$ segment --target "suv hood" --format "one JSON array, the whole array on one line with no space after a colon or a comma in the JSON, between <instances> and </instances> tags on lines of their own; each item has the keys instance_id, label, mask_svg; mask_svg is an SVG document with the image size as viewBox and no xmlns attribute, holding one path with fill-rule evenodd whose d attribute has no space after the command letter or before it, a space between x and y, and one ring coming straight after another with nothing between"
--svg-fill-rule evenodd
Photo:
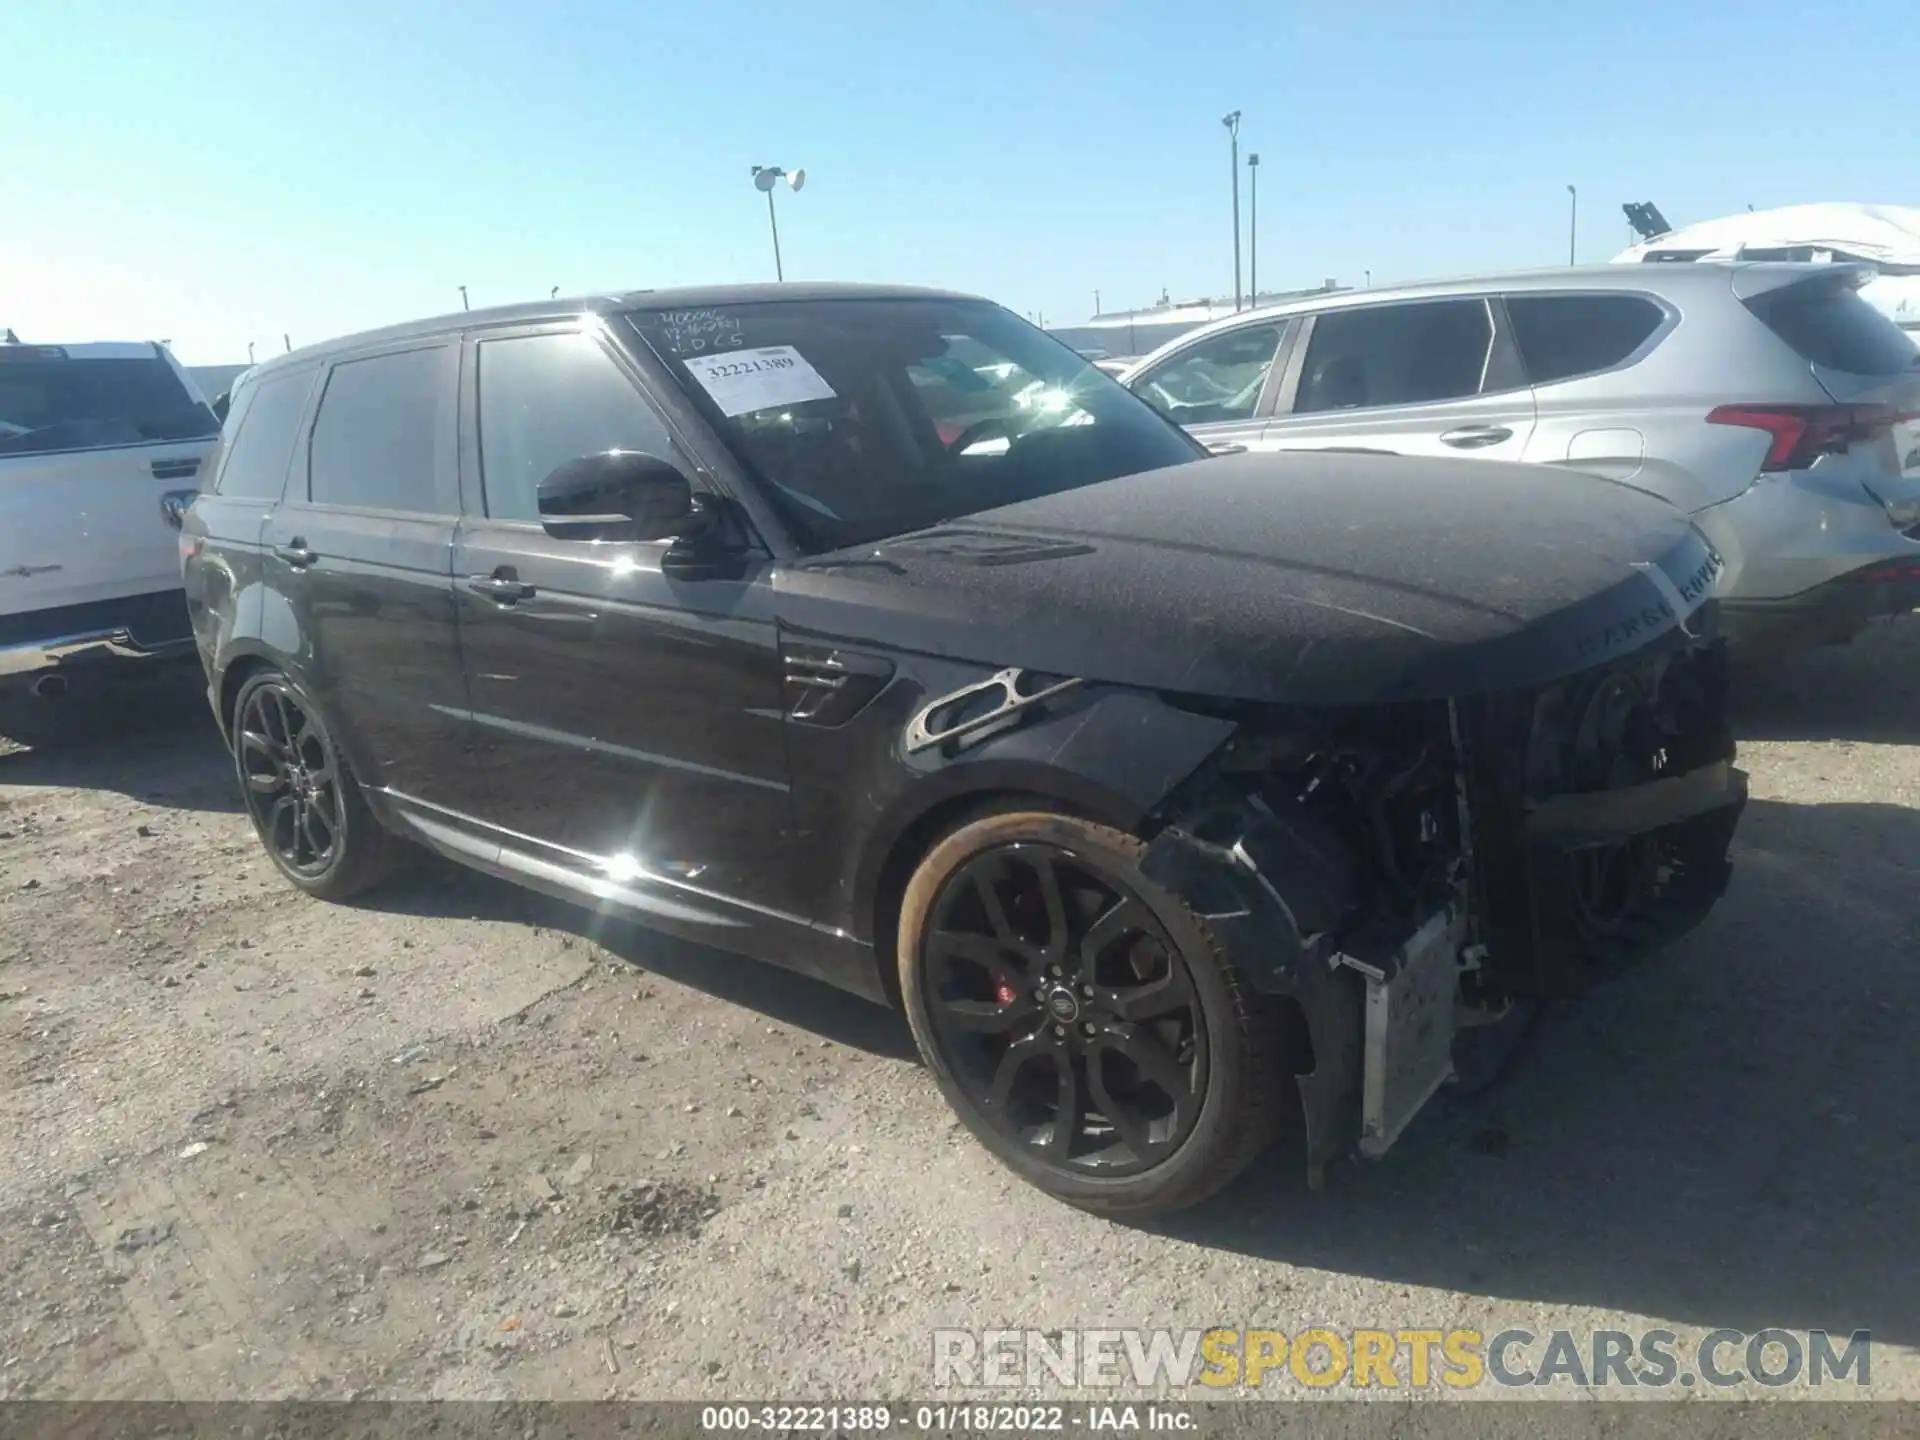
<instances>
[{"instance_id":1,"label":"suv hood","mask_svg":"<svg viewBox=\"0 0 1920 1440\"><path fill-rule=\"evenodd\" d=\"M825 638L1154 689L1257 701L1330 705L1420 699L1540 684L1638 649L1671 633L1709 597L1721 561L1681 513L1661 499L1597 476L1498 462L1316 452L1230 456L1159 469L1000 508L885 541L803 561L777 576L782 624Z\"/></svg>"}]
</instances>

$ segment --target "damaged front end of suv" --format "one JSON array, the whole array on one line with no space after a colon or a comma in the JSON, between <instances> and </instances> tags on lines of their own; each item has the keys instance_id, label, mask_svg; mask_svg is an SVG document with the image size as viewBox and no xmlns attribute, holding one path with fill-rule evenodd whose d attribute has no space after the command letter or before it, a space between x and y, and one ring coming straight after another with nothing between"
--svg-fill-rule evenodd
<instances>
[{"instance_id":1,"label":"damaged front end of suv","mask_svg":"<svg viewBox=\"0 0 1920 1440\"><path fill-rule=\"evenodd\" d=\"M1670 642L1535 688L1346 710L1238 707L1236 737L1163 808L1142 869L1195 904L1241 971L1289 1017L1312 1177L1348 1148L1379 1157L1445 1080L1481 1069L1534 1001L1576 993L1591 979L1686 932L1706 915L1728 883L1728 847L1746 796L1725 714L1725 650L1675 632Z\"/></svg>"}]
</instances>

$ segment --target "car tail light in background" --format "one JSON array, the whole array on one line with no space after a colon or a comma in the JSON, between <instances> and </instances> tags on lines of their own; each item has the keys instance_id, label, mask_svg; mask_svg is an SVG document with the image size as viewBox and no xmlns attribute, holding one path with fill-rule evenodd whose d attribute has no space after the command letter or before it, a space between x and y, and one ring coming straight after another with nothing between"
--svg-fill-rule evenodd
<instances>
[{"instance_id":1,"label":"car tail light in background","mask_svg":"<svg viewBox=\"0 0 1920 1440\"><path fill-rule=\"evenodd\" d=\"M1706 416L1709 423L1762 430L1772 438L1760 468L1763 473L1806 468L1822 455L1842 452L1852 444L1879 438L1904 421L1916 418L1915 414L1879 405L1722 405Z\"/></svg>"},{"instance_id":2,"label":"car tail light in background","mask_svg":"<svg viewBox=\"0 0 1920 1440\"><path fill-rule=\"evenodd\" d=\"M1920 559L1904 558L1876 564L1848 573L1848 579L1863 583L1920 583Z\"/></svg>"}]
</instances>

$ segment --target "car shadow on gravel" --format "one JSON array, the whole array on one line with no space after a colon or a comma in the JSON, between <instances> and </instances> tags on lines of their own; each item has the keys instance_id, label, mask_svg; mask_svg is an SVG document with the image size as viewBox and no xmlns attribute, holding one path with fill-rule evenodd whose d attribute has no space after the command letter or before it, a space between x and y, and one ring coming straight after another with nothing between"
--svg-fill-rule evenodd
<instances>
[{"instance_id":1,"label":"car shadow on gravel","mask_svg":"<svg viewBox=\"0 0 1920 1440\"><path fill-rule=\"evenodd\" d=\"M353 903L392 913L434 918L473 918L538 926L572 935L637 971L650 972L826 1039L884 1058L918 1060L906 1021L895 1011L800 973L667 935L468 870L424 853L411 873Z\"/></svg>"},{"instance_id":2,"label":"car shadow on gravel","mask_svg":"<svg viewBox=\"0 0 1920 1440\"><path fill-rule=\"evenodd\" d=\"M139 678L115 684L102 695L100 707L75 716L74 728L60 745L41 749L17 749L0 740L0 788L104 790L166 808L237 814L243 808L234 776L233 763L210 714L200 673L183 669L175 674Z\"/></svg>"},{"instance_id":3,"label":"car shadow on gravel","mask_svg":"<svg viewBox=\"0 0 1920 1440\"><path fill-rule=\"evenodd\" d=\"M1735 667L1733 701L1736 733L1740 739L1762 741L1845 741L1900 744L1920 742L1920 614L1878 624L1850 644L1794 653L1774 662L1743 661Z\"/></svg>"},{"instance_id":4,"label":"car shadow on gravel","mask_svg":"<svg viewBox=\"0 0 1920 1440\"><path fill-rule=\"evenodd\" d=\"M1911 1036L1920 983L1920 812L1874 804L1799 805L1754 801L1742 826L1733 891L1704 927L1668 953L1546 1014L1494 1088L1470 1099L1442 1095L1382 1162L1336 1166L1320 1193L1305 1189L1300 1154L1277 1151L1213 1202L1150 1228L1203 1245L1411 1286L1639 1313L1702 1326L1870 1329L1881 1342L1920 1344L1920 1297L1910 1219L1920 1186L1920 1055ZM1449 1296L1431 1296L1433 1326L1453 1320Z\"/></svg>"}]
</instances>

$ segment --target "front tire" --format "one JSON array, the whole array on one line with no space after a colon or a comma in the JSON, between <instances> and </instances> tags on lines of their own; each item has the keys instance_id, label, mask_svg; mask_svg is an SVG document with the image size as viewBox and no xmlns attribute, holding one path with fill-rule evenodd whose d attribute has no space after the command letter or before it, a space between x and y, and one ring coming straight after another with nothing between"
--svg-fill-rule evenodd
<instances>
[{"instance_id":1,"label":"front tire","mask_svg":"<svg viewBox=\"0 0 1920 1440\"><path fill-rule=\"evenodd\" d=\"M951 1107L994 1156L1037 1187L1083 1209L1114 1216L1146 1217L1190 1206L1222 1189L1267 1146L1283 1112L1281 1035L1189 905L1139 872L1144 843L1109 828L1057 814L1023 812L996 815L961 827L936 845L919 865L904 894L897 949L903 1004L919 1048Z\"/></svg>"},{"instance_id":2,"label":"front tire","mask_svg":"<svg viewBox=\"0 0 1920 1440\"><path fill-rule=\"evenodd\" d=\"M397 866L396 843L374 818L316 706L281 672L269 670L250 676L236 696L231 729L236 772L248 813L269 857L287 880L308 894L329 901L345 900L387 879Z\"/></svg>"}]
</instances>

